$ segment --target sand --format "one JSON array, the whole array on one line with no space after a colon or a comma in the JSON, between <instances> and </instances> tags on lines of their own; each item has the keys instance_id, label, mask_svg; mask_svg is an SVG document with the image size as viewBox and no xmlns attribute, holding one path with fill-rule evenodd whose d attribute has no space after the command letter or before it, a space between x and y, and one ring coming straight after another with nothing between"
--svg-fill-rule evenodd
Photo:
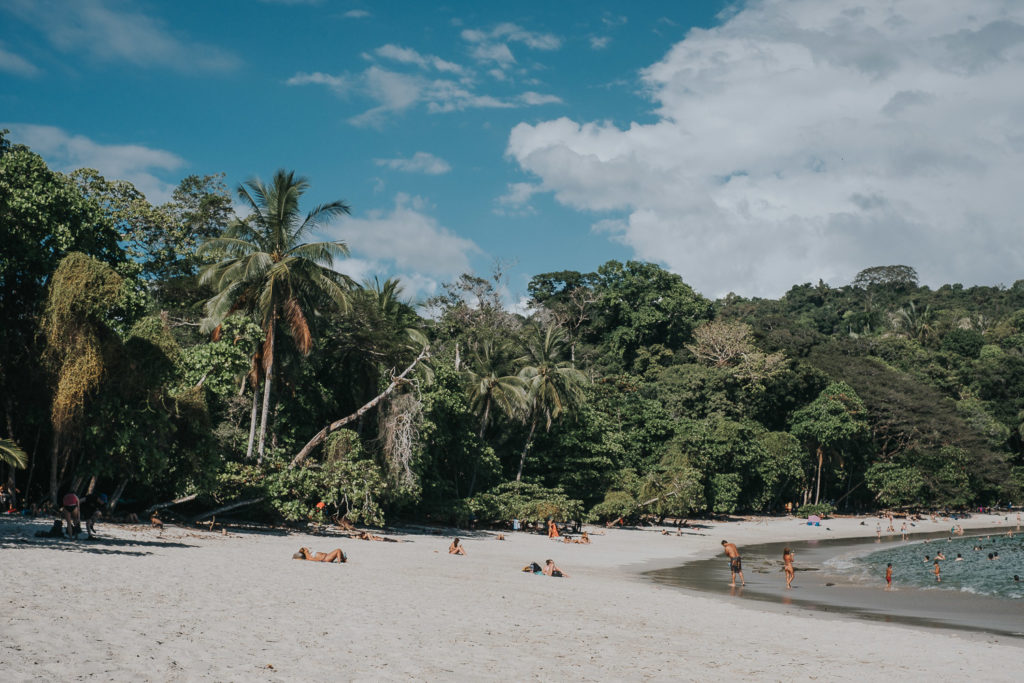
<instances>
[{"instance_id":1,"label":"sand","mask_svg":"<svg viewBox=\"0 0 1024 683\"><path fill-rule=\"evenodd\" d=\"M468 555L448 556L448 537L389 531L399 544L297 534L213 533L169 526L163 532L143 527L99 525L102 540L77 542L28 538L47 521L0 520L0 678L6 681L38 680L279 681L329 678L337 680L696 680L711 677L734 680L933 680L937 677L997 681L1019 680L1023 639L873 622L788 608L767 609L755 600L732 600L655 584L639 572L718 554L722 537L739 544L874 535L874 520L828 520L827 527L809 527L791 518L721 523L678 537L647 530L598 530L591 545L567 545L525 533L506 533L503 543L487 532L462 537ZM346 565L293 561L291 555L301 544L323 552L341 546L350 557ZM556 579L519 572L525 564L551 558L572 577ZM1003 519L976 515L964 527L992 526Z\"/></svg>"}]
</instances>

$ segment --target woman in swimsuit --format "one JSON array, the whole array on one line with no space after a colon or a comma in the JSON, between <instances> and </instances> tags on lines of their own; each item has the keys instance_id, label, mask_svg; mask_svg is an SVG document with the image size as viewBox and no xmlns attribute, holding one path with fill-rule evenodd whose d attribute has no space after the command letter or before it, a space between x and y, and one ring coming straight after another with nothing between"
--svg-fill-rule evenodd
<instances>
[{"instance_id":1,"label":"woman in swimsuit","mask_svg":"<svg viewBox=\"0 0 1024 683\"><path fill-rule=\"evenodd\" d=\"M795 573L793 563L794 559L794 555L792 551L788 546L784 550L783 555L784 569L786 581L786 588L790 590Z\"/></svg>"},{"instance_id":2,"label":"woman in swimsuit","mask_svg":"<svg viewBox=\"0 0 1024 683\"><path fill-rule=\"evenodd\" d=\"M329 553L318 552L314 553L304 546L293 555L293 559L333 563L333 562L342 563L347 562L347 557L340 548L334 550Z\"/></svg>"}]
</instances>

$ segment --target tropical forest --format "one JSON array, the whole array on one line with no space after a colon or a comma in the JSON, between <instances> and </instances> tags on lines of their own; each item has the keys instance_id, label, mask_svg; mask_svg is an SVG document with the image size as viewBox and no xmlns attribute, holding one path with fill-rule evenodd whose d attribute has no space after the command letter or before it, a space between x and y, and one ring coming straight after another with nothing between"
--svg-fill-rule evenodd
<instances>
[{"instance_id":1,"label":"tropical forest","mask_svg":"<svg viewBox=\"0 0 1024 683\"><path fill-rule=\"evenodd\" d=\"M63 174L5 133L0 141L0 472L12 507L46 509L67 492L105 491L123 513L155 509L193 521L214 512L268 524L391 524L407 521L489 525L513 520L637 521L786 511L841 513L905 508L954 510L1020 501L1024 482L1024 280L999 286L921 285L914 266L867 264L849 283L796 283L780 298L706 297L658 264L637 261L596 263L593 272L561 271L533 275L522 312L506 305L501 264L488 273L466 273L429 298L413 300L396 278L356 282L344 274L345 243L321 241L319 230L350 213L349 199L314 205L307 197L313 182L296 170L254 169L253 179L230 188L219 174L186 177L165 204L153 205L132 185L85 168Z\"/></svg>"}]
</instances>

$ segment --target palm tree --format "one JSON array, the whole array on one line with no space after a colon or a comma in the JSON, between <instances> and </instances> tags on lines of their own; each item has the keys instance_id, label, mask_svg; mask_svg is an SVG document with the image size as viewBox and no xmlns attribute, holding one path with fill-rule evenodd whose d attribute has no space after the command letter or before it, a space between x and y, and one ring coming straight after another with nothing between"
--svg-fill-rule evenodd
<instances>
[{"instance_id":1,"label":"palm tree","mask_svg":"<svg viewBox=\"0 0 1024 683\"><path fill-rule=\"evenodd\" d=\"M28 463L28 454L16 444L13 440L7 439L0 439L0 463L7 463L18 469L24 469Z\"/></svg>"},{"instance_id":2,"label":"palm tree","mask_svg":"<svg viewBox=\"0 0 1024 683\"><path fill-rule=\"evenodd\" d=\"M473 368L467 368L462 374L467 387L467 393L473 408L480 416L479 440L483 443L486 430L492 418L492 406L495 406L508 417L516 416L522 411L526 403L526 382L517 375L502 375L502 354L492 341L482 343L474 361ZM475 488L479 458L474 463L468 494L471 496Z\"/></svg>"},{"instance_id":3,"label":"palm tree","mask_svg":"<svg viewBox=\"0 0 1024 683\"><path fill-rule=\"evenodd\" d=\"M550 325L543 331L538 327L533 327L525 345L528 364L518 374L527 386L526 414L531 423L529 434L523 449L516 480L520 482L527 453L540 418L544 416L546 432L550 430L552 421L567 413L574 413L583 397L582 388L587 381L586 376L574 367L572 361L560 360L564 356L566 335L563 329L555 325Z\"/></svg>"},{"instance_id":4,"label":"palm tree","mask_svg":"<svg viewBox=\"0 0 1024 683\"><path fill-rule=\"evenodd\" d=\"M348 247L341 241L308 243L301 241L328 220L351 212L349 206L340 200L316 206L304 218L299 211L299 199L309 187L308 180L283 170L278 170L269 186L254 178L239 186L238 195L252 210L251 216L230 226L223 236L209 240L202 247L199 253L220 259L202 269L200 282L213 288L216 294L206 302L205 329L212 329L216 335L224 318L238 310L256 316L263 328L264 342L256 354L264 385L258 452L260 462L264 455L266 431L273 374L275 343L279 323L283 322L301 353L307 354L313 345L307 314L332 306L348 308L348 291L353 284L350 278L331 269L335 259L348 256ZM252 457L254 421L246 457Z\"/></svg>"}]
</instances>

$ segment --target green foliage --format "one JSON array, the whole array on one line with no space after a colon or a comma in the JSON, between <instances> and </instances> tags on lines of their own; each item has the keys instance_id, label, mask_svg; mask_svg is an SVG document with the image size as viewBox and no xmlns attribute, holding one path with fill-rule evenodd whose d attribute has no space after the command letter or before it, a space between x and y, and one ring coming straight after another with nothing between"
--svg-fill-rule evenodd
<instances>
[{"instance_id":1,"label":"green foliage","mask_svg":"<svg viewBox=\"0 0 1024 683\"><path fill-rule=\"evenodd\" d=\"M26 469L28 462L28 454L12 440L8 439L0 439L0 463L5 463L20 469Z\"/></svg>"},{"instance_id":2,"label":"green foliage","mask_svg":"<svg viewBox=\"0 0 1024 683\"><path fill-rule=\"evenodd\" d=\"M716 513L734 513L738 507L741 491L741 476L737 473L718 473L711 477L709 491L712 511Z\"/></svg>"},{"instance_id":3,"label":"green foliage","mask_svg":"<svg viewBox=\"0 0 1024 683\"><path fill-rule=\"evenodd\" d=\"M560 488L545 488L539 484L520 482L507 482L468 500L468 504L475 514L482 520L493 522L505 522L515 519L530 522L539 522L550 518L559 521L581 520L583 508L582 502L568 497Z\"/></svg>"},{"instance_id":4,"label":"green foliage","mask_svg":"<svg viewBox=\"0 0 1024 683\"><path fill-rule=\"evenodd\" d=\"M825 502L826 503L810 504L804 505L799 508L796 514L801 517L806 518L812 515L816 515L824 519L833 515L835 511L832 504Z\"/></svg>"}]
</instances>

